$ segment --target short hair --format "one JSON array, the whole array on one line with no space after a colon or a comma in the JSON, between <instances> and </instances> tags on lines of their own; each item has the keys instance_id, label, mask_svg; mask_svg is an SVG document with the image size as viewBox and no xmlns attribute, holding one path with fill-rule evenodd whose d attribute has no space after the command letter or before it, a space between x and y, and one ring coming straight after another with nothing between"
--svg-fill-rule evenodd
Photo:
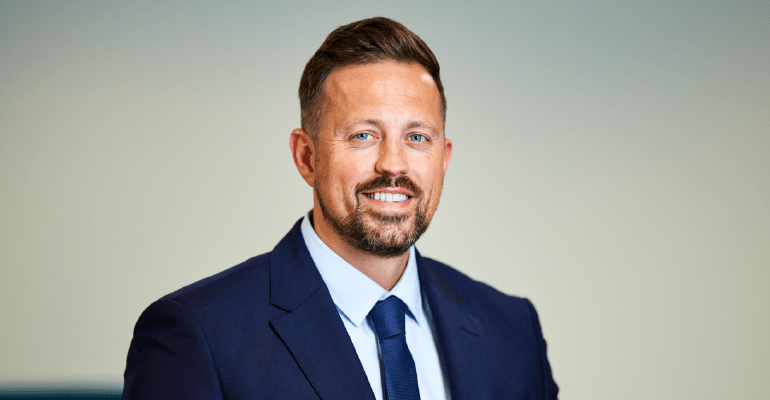
<instances>
[{"instance_id":1,"label":"short hair","mask_svg":"<svg viewBox=\"0 0 770 400\"><path fill-rule=\"evenodd\" d=\"M385 61L395 61L403 63L418 63L430 74L438 88L441 101L442 119L446 120L446 101L440 77L440 66L434 54L421 38L400 23L384 17L373 17L341 26L331 32L306 65L301 78L299 92L302 128L315 140L320 129L325 101L324 84L330 73L336 69L350 65L375 63Z\"/></svg>"}]
</instances>

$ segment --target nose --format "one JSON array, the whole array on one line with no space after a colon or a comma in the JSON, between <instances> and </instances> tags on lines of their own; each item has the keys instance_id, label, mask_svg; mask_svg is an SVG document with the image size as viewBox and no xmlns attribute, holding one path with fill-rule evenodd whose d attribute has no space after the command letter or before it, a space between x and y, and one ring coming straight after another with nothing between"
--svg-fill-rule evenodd
<instances>
[{"instance_id":1,"label":"nose","mask_svg":"<svg viewBox=\"0 0 770 400\"><path fill-rule=\"evenodd\" d=\"M377 162L375 166L376 172L381 175L389 175L393 176L406 175L409 171L409 165L406 156L404 147L400 140L386 140L381 143Z\"/></svg>"}]
</instances>

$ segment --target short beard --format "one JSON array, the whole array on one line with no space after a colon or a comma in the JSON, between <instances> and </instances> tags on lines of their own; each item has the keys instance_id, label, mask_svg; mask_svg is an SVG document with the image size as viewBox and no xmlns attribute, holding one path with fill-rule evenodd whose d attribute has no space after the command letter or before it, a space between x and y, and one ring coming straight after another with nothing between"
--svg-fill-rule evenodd
<instances>
[{"instance_id":1,"label":"short beard","mask_svg":"<svg viewBox=\"0 0 770 400\"><path fill-rule=\"evenodd\" d=\"M422 199L422 191L408 178L404 176L395 177L387 176L380 176L370 181L360 184L356 188L356 202L354 211L349 216L342 218L337 218L332 215L325 206L321 195L317 195L320 209L324 217L338 234L350 245L359 250L372 255L385 258L397 257L405 253L420 237L428 229L429 221L426 217L426 207ZM418 203L412 225L405 228L406 232L396 232L392 235L386 236L383 231L396 230L410 218L410 214L396 215L385 215L373 212L367 213L374 219L373 223L383 227L383 230L370 229L366 226L363 213L360 209L359 197L363 192L386 187L399 187L409 189Z\"/></svg>"}]
</instances>

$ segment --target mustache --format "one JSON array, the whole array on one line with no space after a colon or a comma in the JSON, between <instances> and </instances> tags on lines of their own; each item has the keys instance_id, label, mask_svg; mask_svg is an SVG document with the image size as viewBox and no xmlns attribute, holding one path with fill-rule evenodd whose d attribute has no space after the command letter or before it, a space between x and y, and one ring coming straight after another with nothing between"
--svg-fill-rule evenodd
<instances>
[{"instance_id":1,"label":"mustache","mask_svg":"<svg viewBox=\"0 0 770 400\"><path fill-rule=\"evenodd\" d=\"M361 183L356 186L356 193L358 194L376 189L389 187L394 188L403 188L408 190L416 197L420 197L422 194L422 190L410 179L406 176L396 176L382 175L384 176L379 176L368 181Z\"/></svg>"}]
</instances>

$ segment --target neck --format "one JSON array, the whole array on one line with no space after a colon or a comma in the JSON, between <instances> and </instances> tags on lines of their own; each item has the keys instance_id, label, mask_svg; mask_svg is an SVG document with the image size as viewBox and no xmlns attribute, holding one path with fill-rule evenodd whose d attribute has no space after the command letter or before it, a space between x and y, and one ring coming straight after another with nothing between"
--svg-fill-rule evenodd
<instances>
[{"instance_id":1,"label":"neck","mask_svg":"<svg viewBox=\"0 0 770 400\"><path fill-rule=\"evenodd\" d=\"M317 235L329 248L350 264L384 289L390 291L398 282L406 267L409 256L409 250L398 256L385 258L366 253L352 246L343 239L339 235L318 210L312 210L309 216L310 220Z\"/></svg>"}]
</instances>

